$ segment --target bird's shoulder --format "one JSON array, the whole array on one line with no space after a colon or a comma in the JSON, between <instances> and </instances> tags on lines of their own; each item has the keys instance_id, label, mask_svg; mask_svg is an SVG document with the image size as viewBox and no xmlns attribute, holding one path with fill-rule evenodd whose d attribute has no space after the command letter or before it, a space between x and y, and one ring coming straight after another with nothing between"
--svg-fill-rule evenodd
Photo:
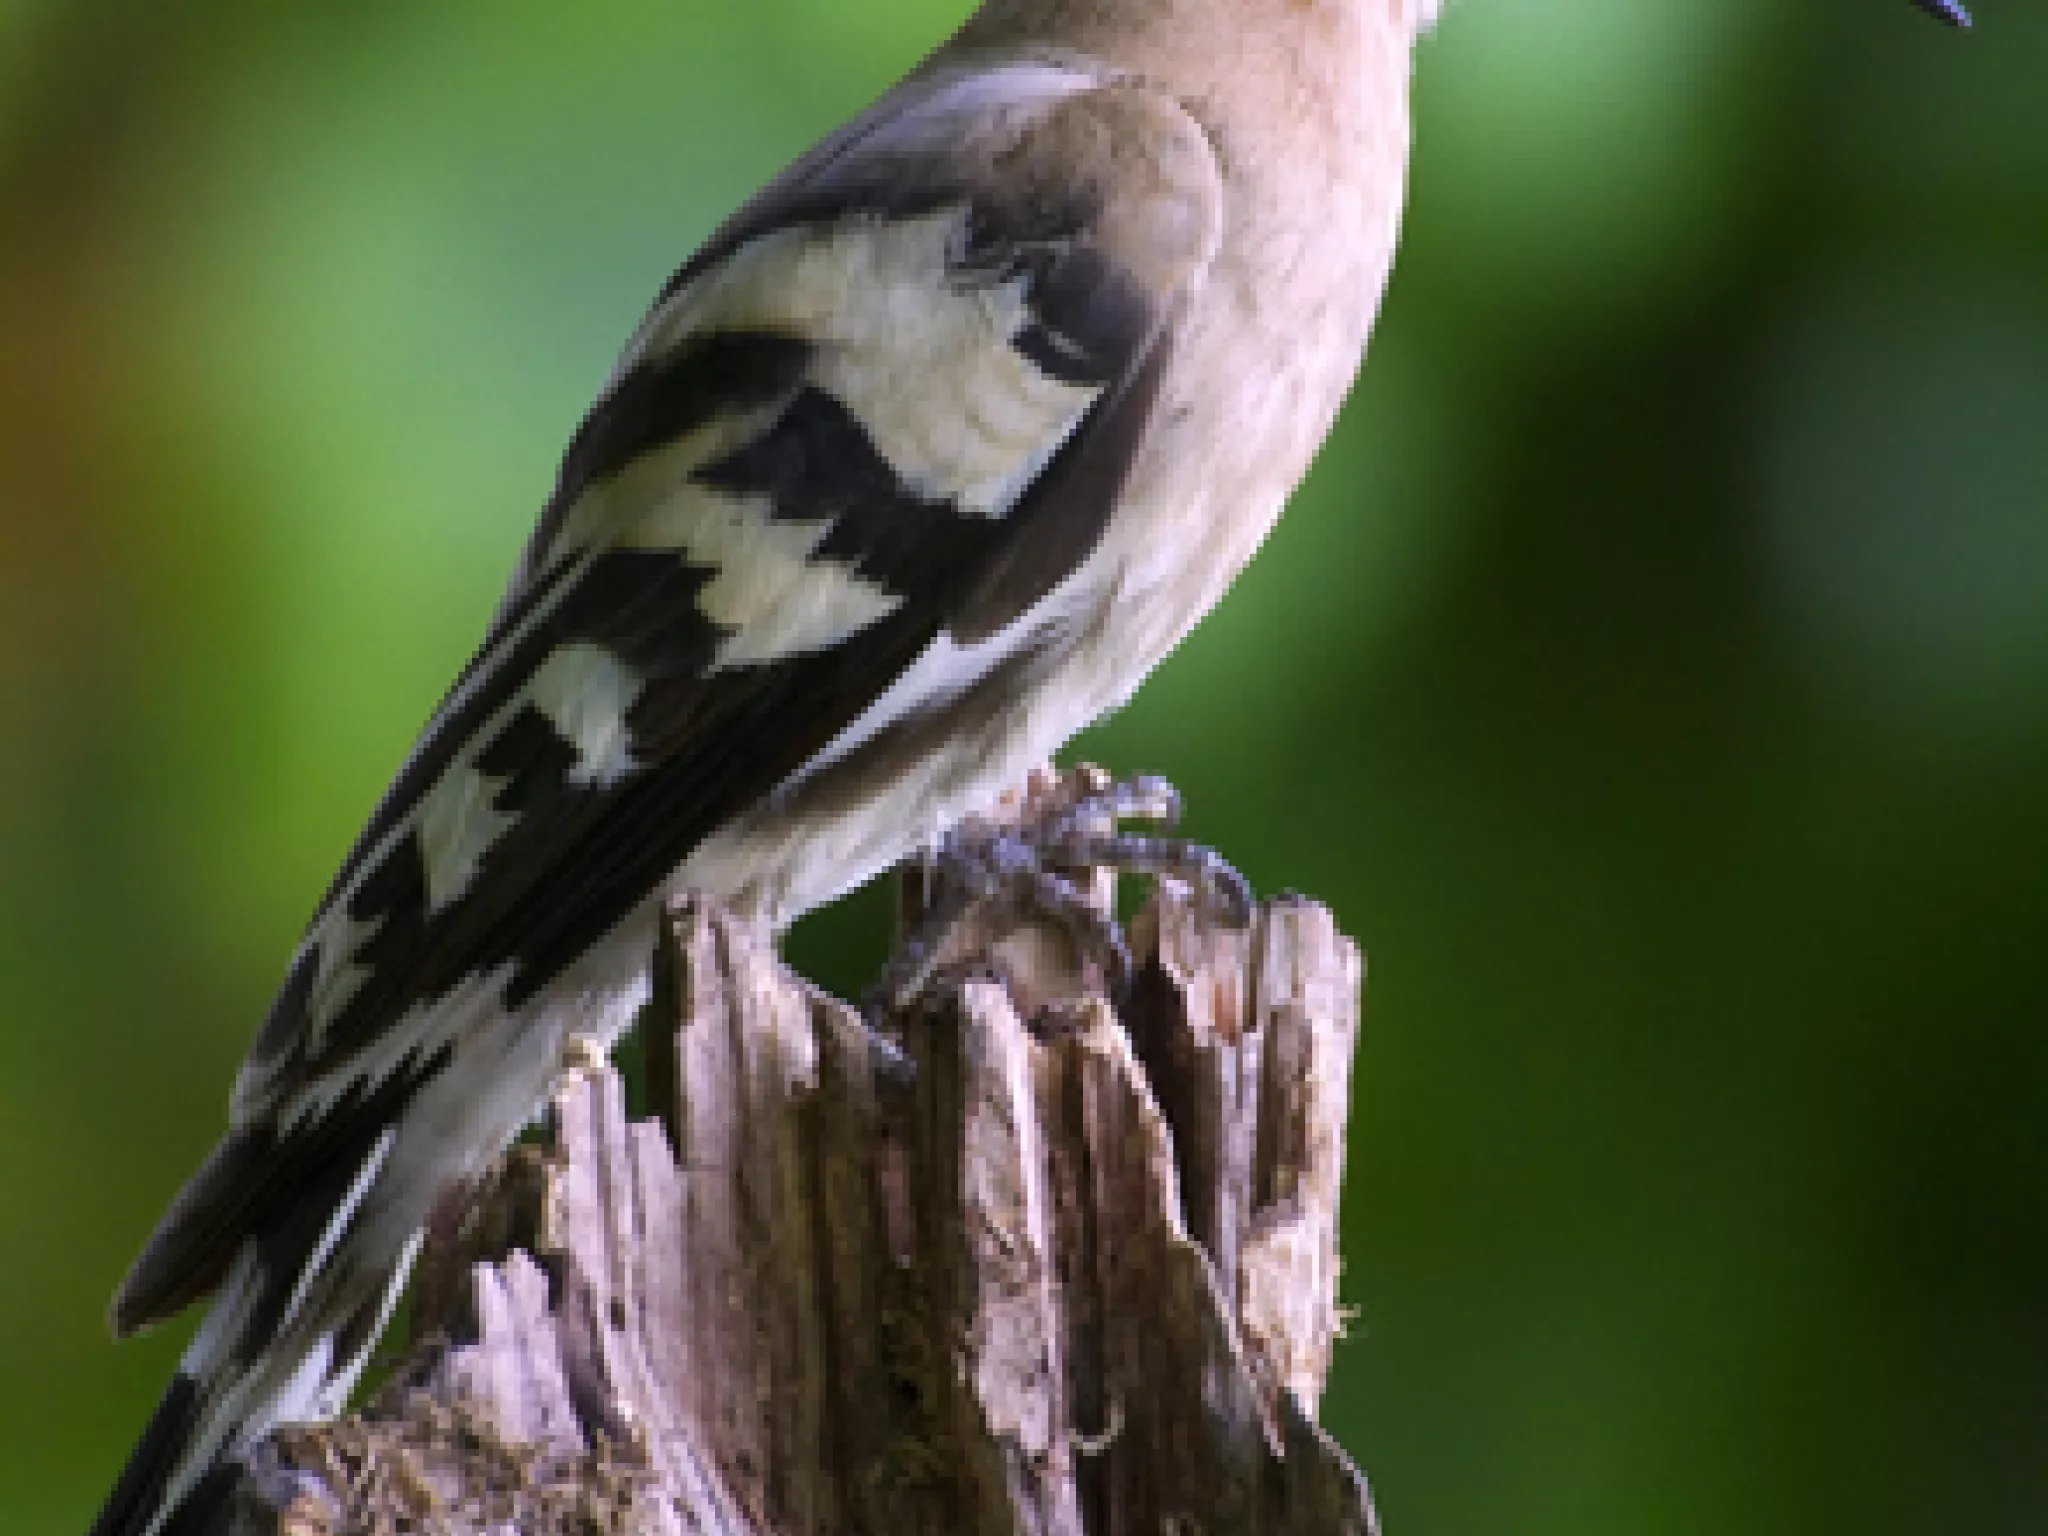
<instances>
[{"instance_id":1,"label":"bird's shoulder","mask_svg":"<svg viewBox=\"0 0 2048 1536\"><path fill-rule=\"evenodd\" d=\"M1087 58L1060 55L956 60L911 78L790 166L723 223L667 281L626 345L608 387L565 456L561 479L522 556L500 612L501 621L578 539L562 537L604 441L630 418L620 386L705 339L730 333L769 334L913 357L957 328L961 294L1022 299L1040 316L1025 345L1057 331L1074 347L1096 346L1098 376L1172 322L1211 264L1221 237L1225 198L1219 158L1207 132L1179 100L1142 79ZM998 313L968 343L1005 342Z\"/></svg>"}]
</instances>

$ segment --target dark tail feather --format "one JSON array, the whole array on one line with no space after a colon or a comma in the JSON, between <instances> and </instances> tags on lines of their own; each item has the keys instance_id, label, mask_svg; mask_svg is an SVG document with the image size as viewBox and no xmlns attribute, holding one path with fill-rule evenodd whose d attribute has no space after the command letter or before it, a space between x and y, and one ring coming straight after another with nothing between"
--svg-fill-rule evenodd
<instances>
[{"instance_id":1,"label":"dark tail feather","mask_svg":"<svg viewBox=\"0 0 2048 1536\"><path fill-rule=\"evenodd\" d=\"M118 1290L109 1314L115 1337L124 1338L172 1317L216 1290L248 1234L262 1225L270 1199L270 1168L275 1159L271 1138L261 1132L236 1131L223 1140L181 1189Z\"/></svg>"},{"instance_id":2,"label":"dark tail feather","mask_svg":"<svg viewBox=\"0 0 2048 1536\"><path fill-rule=\"evenodd\" d=\"M171 1481L179 1470L199 1421L199 1393L194 1379L180 1371L163 1398L90 1532L91 1536L205 1536L224 1530L228 1501L238 1468L229 1463L214 1468L176 1499L175 1508L165 1509L166 1498L172 1497Z\"/></svg>"},{"instance_id":3,"label":"dark tail feather","mask_svg":"<svg viewBox=\"0 0 2048 1536\"><path fill-rule=\"evenodd\" d=\"M300 1186L297 1202L267 1211L265 1221L245 1234L231 1263L203 1267L219 1271L214 1301L97 1523L91 1536L209 1536L225 1531L227 1498L248 1448L278 1423L322 1419L340 1407L409 1269L412 1242L395 1253L366 1248L357 1221L396 1135L387 1128L375 1138L367 1155L326 1169ZM129 1286L115 1310L121 1322L147 1322L161 1296L177 1294L199 1267L183 1262L155 1262L167 1253L174 1261L219 1245L187 1243L191 1221L170 1221L134 1273L151 1283ZM182 1219L210 1208L181 1196Z\"/></svg>"}]
</instances>

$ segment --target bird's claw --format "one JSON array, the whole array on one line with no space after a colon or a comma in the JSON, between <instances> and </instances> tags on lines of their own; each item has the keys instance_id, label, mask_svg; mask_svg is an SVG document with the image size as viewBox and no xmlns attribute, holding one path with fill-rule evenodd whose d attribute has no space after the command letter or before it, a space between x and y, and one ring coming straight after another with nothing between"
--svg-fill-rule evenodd
<instances>
[{"instance_id":1,"label":"bird's claw","mask_svg":"<svg viewBox=\"0 0 2048 1536\"><path fill-rule=\"evenodd\" d=\"M949 832L922 859L930 903L915 929L906 935L864 1000L871 1027L920 996L949 955L950 943L970 914L995 930L1037 920L1066 932L1080 954L1098 965L1112 997L1124 994L1134 977L1134 960L1122 928L1087 891L1086 873L1100 868L1186 886L1209 914L1230 927L1249 923L1254 899L1247 881L1213 850L1182 838L1122 833L1120 823L1140 820L1171 828L1182 815L1182 799L1170 783L1155 774L1112 780L1098 769L1081 768L1067 775L1012 822L971 821Z\"/></svg>"}]
</instances>

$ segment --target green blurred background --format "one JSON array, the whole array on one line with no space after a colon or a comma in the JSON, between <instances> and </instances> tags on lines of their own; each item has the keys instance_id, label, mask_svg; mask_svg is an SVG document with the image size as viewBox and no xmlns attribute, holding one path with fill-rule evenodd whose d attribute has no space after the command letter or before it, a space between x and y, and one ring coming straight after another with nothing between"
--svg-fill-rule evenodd
<instances>
[{"instance_id":1,"label":"green blurred background","mask_svg":"<svg viewBox=\"0 0 2048 1536\"><path fill-rule=\"evenodd\" d=\"M1347 1338L1324 1417L1372 1474L1391 1536L2048 1530L2048 88L2048 10L1983 0L1975 36L1950 35L1896 0L1458 0L1420 56L1411 230L1365 378L1307 490L1229 602L1086 752L1177 779L1210 837L1259 883L1323 896L1372 956L1347 1211ZM278 5L0 2L0 1394L0 1533L82 1529L170 1370L183 1330L115 1350L101 1308L163 1202L217 1134L232 1071L331 866L484 621L567 435L648 296L724 209L887 82L958 17L963 0ZM799 951L844 986L880 956L873 900L803 935Z\"/></svg>"}]
</instances>

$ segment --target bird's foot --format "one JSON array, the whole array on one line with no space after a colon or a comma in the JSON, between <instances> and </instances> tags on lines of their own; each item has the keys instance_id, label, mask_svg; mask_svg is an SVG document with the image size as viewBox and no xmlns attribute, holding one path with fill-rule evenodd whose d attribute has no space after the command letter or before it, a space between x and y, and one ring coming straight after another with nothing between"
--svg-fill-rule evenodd
<instances>
[{"instance_id":1,"label":"bird's foot","mask_svg":"<svg viewBox=\"0 0 2048 1536\"><path fill-rule=\"evenodd\" d=\"M1251 921L1252 894L1243 877L1210 848L1181 838L1122 832L1121 823L1136 821L1171 829L1181 818L1181 797L1165 779L1149 774L1114 780L1099 768L1084 766L1058 778L1036 778L1011 817L972 820L948 833L921 861L923 907L864 1001L871 1023L917 999L941 969L962 955L964 937L995 938L1031 922L1064 934L1084 963L1094 966L1112 997L1122 996L1134 973L1130 947L1096 873L1136 875L1183 884L1220 921L1239 927Z\"/></svg>"}]
</instances>

